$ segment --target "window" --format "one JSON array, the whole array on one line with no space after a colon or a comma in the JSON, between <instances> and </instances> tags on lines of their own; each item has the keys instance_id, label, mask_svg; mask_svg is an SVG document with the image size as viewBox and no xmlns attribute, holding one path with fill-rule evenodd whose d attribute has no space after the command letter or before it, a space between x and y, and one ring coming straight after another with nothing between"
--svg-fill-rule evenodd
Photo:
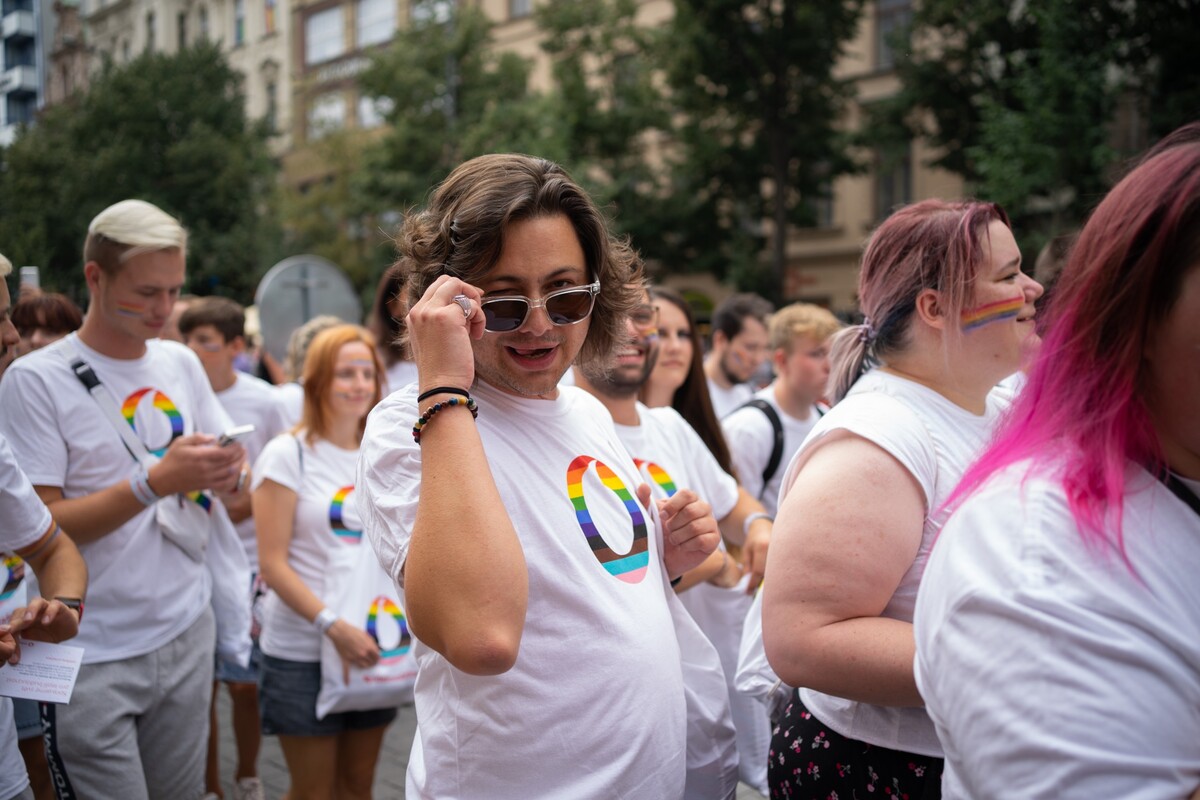
<instances>
[{"instance_id":1,"label":"window","mask_svg":"<svg viewBox=\"0 0 1200 800\"><path fill-rule=\"evenodd\" d=\"M340 56L345 51L344 24L344 14L341 6L336 6L309 16L305 22L305 63L309 65L320 63Z\"/></svg>"},{"instance_id":2,"label":"window","mask_svg":"<svg viewBox=\"0 0 1200 800\"><path fill-rule=\"evenodd\" d=\"M127 39L123 41L121 46L122 58L122 62L125 63L129 62L131 58L131 46L130 41Z\"/></svg>"},{"instance_id":3,"label":"window","mask_svg":"<svg viewBox=\"0 0 1200 800\"><path fill-rule=\"evenodd\" d=\"M900 206L910 203L912 199L912 165L911 146L905 146L898 151L890 153L882 151L877 153L875 161L876 183L875 211L876 219L882 221Z\"/></svg>"},{"instance_id":4,"label":"window","mask_svg":"<svg viewBox=\"0 0 1200 800\"><path fill-rule=\"evenodd\" d=\"M451 18L454 6L454 0L413 0L410 7L411 20L415 23L426 23L430 22L440 24L447 22Z\"/></svg>"},{"instance_id":5,"label":"window","mask_svg":"<svg viewBox=\"0 0 1200 800\"><path fill-rule=\"evenodd\" d=\"M384 124L386 115L394 108L394 102L389 98L374 98L364 95L359 97L358 106L358 122L360 127L365 129L377 127Z\"/></svg>"},{"instance_id":6,"label":"window","mask_svg":"<svg viewBox=\"0 0 1200 800\"><path fill-rule=\"evenodd\" d=\"M148 11L145 18L146 30L146 50L153 52L156 48L156 19L154 11Z\"/></svg>"},{"instance_id":7,"label":"window","mask_svg":"<svg viewBox=\"0 0 1200 800\"><path fill-rule=\"evenodd\" d=\"M245 0L234 0L234 44L237 45L243 44L245 40Z\"/></svg>"},{"instance_id":8,"label":"window","mask_svg":"<svg viewBox=\"0 0 1200 800\"><path fill-rule=\"evenodd\" d=\"M912 0L876 0L876 65L878 70L890 70L894 68L897 54L893 51L892 40L897 32L907 28L911 21L912 13Z\"/></svg>"},{"instance_id":9,"label":"window","mask_svg":"<svg viewBox=\"0 0 1200 800\"><path fill-rule=\"evenodd\" d=\"M356 33L356 47L362 48L388 41L392 38L396 29L396 0L358 0L356 7L357 14Z\"/></svg>"},{"instance_id":10,"label":"window","mask_svg":"<svg viewBox=\"0 0 1200 800\"><path fill-rule=\"evenodd\" d=\"M264 34L269 35L276 33L276 8L277 0L265 0L264 5Z\"/></svg>"},{"instance_id":11,"label":"window","mask_svg":"<svg viewBox=\"0 0 1200 800\"><path fill-rule=\"evenodd\" d=\"M177 49L182 50L186 48L187 44L187 16L186 12L180 12L177 16Z\"/></svg>"},{"instance_id":12,"label":"window","mask_svg":"<svg viewBox=\"0 0 1200 800\"><path fill-rule=\"evenodd\" d=\"M200 40L208 41L210 32L208 12L206 6L201 6L198 11L199 33Z\"/></svg>"},{"instance_id":13,"label":"window","mask_svg":"<svg viewBox=\"0 0 1200 800\"><path fill-rule=\"evenodd\" d=\"M268 81L265 86L266 108L264 118L265 124L267 129L270 134L276 134L278 130L278 89L276 81Z\"/></svg>"},{"instance_id":14,"label":"window","mask_svg":"<svg viewBox=\"0 0 1200 800\"><path fill-rule=\"evenodd\" d=\"M532 0L509 0L509 15L510 19L515 19L529 16L532 12Z\"/></svg>"},{"instance_id":15,"label":"window","mask_svg":"<svg viewBox=\"0 0 1200 800\"><path fill-rule=\"evenodd\" d=\"M309 108L307 137L311 142L321 138L328 133L343 127L346 114L346 104L345 97L339 93L331 93L315 98Z\"/></svg>"}]
</instances>

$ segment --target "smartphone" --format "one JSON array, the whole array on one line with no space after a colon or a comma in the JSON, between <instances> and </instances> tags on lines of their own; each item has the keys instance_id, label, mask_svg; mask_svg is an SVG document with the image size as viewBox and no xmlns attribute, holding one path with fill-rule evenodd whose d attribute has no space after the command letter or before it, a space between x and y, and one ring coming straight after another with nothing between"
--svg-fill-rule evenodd
<instances>
[{"instance_id":1,"label":"smartphone","mask_svg":"<svg viewBox=\"0 0 1200 800\"><path fill-rule=\"evenodd\" d=\"M239 440L252 433L256 430L255 426L251 424L237 426L226 431L219 436L217 444L222 447L227 446Z\"/></svg>"},{"instance_id":2,"label":"smartphone","mask_svg":"<svg viewBox=\"0 0 1200 800\"><path fill-rule=\"evenodd\" d=\"M27 285L35 288L40 288L40 275L38 266L21 266L20 273L19 285Z\"/></svg>"}]
</instances>

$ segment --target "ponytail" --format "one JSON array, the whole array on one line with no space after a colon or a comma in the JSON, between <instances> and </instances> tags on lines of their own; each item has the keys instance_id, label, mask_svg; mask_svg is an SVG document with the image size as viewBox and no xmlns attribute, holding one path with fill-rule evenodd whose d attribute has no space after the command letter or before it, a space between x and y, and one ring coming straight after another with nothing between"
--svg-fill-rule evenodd
<instances>
[{"instance_id":1,"label":"ponytail","mask_svg":"<svg viewBox=\"0 0 1200 800\"><path fill-rule=\"evenodd\" d=\"M846 327L836 333L831 340L830 365L830 374L827 392L829 400L833 405L842 400L865 371L874 365L874 359L870 353L874 338L874 330L868 318L863 324Z\"/></svg>"}]
</instances>

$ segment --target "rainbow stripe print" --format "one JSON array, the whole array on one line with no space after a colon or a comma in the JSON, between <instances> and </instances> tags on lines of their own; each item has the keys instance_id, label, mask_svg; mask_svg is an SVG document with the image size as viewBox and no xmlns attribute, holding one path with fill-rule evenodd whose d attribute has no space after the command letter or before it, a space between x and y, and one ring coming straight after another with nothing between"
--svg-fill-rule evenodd
<instances>
[{"instance_id":1,"label":"rainbow stripe print","mask_svg":"<svg viewBox=\"0 0 1200 800\"><path fill-rule=\"evenodd\" d=\"M343 507L347 496L355 490L353 485L340 488L333 496L329 512L329 520L333 532L341 541L353 544L361 543L362 531L346 529L344 520Z\"/></svg>"},{"instance_id":2,"label":"rainbow stripe print","mask_svg":"<svg viewBox=\"0 0 1200 800\"><path fill-rule=\"evenodd\" d=\"M145 305L126 303L118 301L116 304L116 312L121 315L129 317L141 317L145 312Z\"/></svg>"},{"instance_id":3,"label":"rainbow stripe print","mask_svg":"<svg viewBox=\"0 0 1200 800\"><path fill-rule=\"evenodd\" d=\"M3 562L6 575L3 587L0 591L0 601L8 600L14 593L24 578L25 572L23 566L24 563L22 559L14 555L9 555L4 557Z\"/></svg>"},{"instance_id":4,"label":"rainbow stripe print","mask_svg":"<svg viewBox=\"0 0 1200 800\"><path fill-rule=\"evenodd\" d=\"M963 331L970 331L991 323L1008 319L1015 318L1025 304L1024 296L1022 295L1011 299L999 301L974 308L962 313Z\"/></svg>"},{"instance_id":5,"label":"rainbow stripe print","mask_svg":"<svg viewBox=\"0 0 1200 800\"><path fill-rule=\"evenodd\" d=\"M568 494L575 511L578 522L597 560L612 575L627 583L640 583L647 572L649 561L647 527L641 508L620 479L608 466L593 457L581 455L575 458L568 467L566 478ZM621 500L630 516L634 534L630 550L625 554L618 554L607 544L593 522L585 500L583 484L585 474L592 463L602 483Z\"/></svg>"},{"instance_id":6,"label":"rainbow stripe print","mask_svg":"<svg viewBox=\"0 0 1200 800\"><path fill-rule=\"evenodd\" d=\"M129 425L137 433L135 419L139 405L147 393L153 393L153 406L167 416L171 430L171 436L167 443L160 448L149 451L156 456L162 457L171 441L183 434L184 430L183 418L171 399L163 393L152 388L148 387L137 390L126 398L121 409L122 414Z\"/></svg>"},{"instance_id":7,"label":"rainbow stripe print","mask_svg":"<svg viewBox=\"0 0 1200 800\"><path fill-rule=\"evenodd\" d=\"M366 631L379 646L381 651L381 663L395 660L407 654L411 648L412 638L407 625L405 615L397 603L383 594L374 599L369 608L365 627ZM386 648L380 640L378 633L378 626L377 622L380 612L393 618L398 626L399 635L397 643L392 647Z\"/></svg>"},{"instance_id":8,"label":"rainbow stripe print","mask_svg":"<svg viewBox=\"0 0 1200 800\"><path fill-rule=\"evenodd\" d=\"M660 466L652 462L639 459L634 459L635 465L640 469L644 469L652 481L662 489L668 499L677 492L677 487L670 475Z\"/></svg>"}]
</instances>

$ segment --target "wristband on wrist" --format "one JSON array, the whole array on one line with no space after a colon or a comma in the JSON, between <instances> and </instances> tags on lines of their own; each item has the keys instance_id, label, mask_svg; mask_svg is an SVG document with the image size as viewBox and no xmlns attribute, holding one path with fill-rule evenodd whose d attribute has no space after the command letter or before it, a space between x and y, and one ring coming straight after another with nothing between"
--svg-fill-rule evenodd
<instances>
[{"instance_id":1,"label":"wristband on wrist","mask_svg":"<svg viewBox=\"0 0 1200 800\"><path fill-rule=\"evenodd\" d=\"M670 584L673 588L678 586L682 580L682 575L670 580Z\"/></svg>"},{"instance_id":2,"label":"wristband on wrist","mask_svg":"<svg viewBox=\"0 0 1200 800\"><path fill-rule=\"evenodd\" d=\"M84 602L82 598L61 597L57 596L52 599L58 601L68 608L72 609L77 613L78 621L81 622L84 614Z\"/></svg>"},{"instance_id":3,"label":"wristband on wrist","mask_svg":"<svg viewBox=\"0 0 1200 800\"><path fill-rule=\"evenodd\" d=\"M471 412L473 418L478 418L478 407L474 399L468 397L465 401L457 397L452 397L448 400L437 402L428 408L418 419L412 430L412 434L416 443L420 445L421 437L423 430L432 418L442 410L461 405Z\"/></svg>"},{"instance_id":4,"label":"wristband on wrist","mask_svg":"<svg viewBox=\"0 0 1200 800\"><path fill-rule=\"evenodd\" d=\"M311 623L318 629L321 634L326 634L330 628L339 618L337 614L326 606L316 616Z\"/></svg>"},{"instance_id":5,"label":"wristband on wrist","mask_svg":"<svg viewBox=\"0 0 1200 800\"><path fill-rule=\"evenodd\" d=\"M144 506L149 507L162 498L150 486L148 479L148 472L144 466L139 465L137 472L130 479L131 488L136 499Z\"/></svg>"},{"instance_id":6,"label":"wristband on wrist","mask_svg":"<svg viewBox=\"0 0 1200 800\"><path fill-rule=\"evenodd\" d=\"M420 394L417 399L417 402L420 403L432 396L439 394L448 394L457 395L469 399L470 395L468 391L460 388L442 386L444 387L436 387Z\"/></svg>"},{"instance_id":7,"label":"wristband on wrist","mask_svg":"<svg viewBox=\"0 0 1200 800\"><path fill-rule=\"evenodd\" d=\"M747 516L743 525L743 537L748 536L749 530L753 523L760 519L765 519L773 523L774 519L772 516L762 512L756 512Z\"/></svg>"}]
</instances>

